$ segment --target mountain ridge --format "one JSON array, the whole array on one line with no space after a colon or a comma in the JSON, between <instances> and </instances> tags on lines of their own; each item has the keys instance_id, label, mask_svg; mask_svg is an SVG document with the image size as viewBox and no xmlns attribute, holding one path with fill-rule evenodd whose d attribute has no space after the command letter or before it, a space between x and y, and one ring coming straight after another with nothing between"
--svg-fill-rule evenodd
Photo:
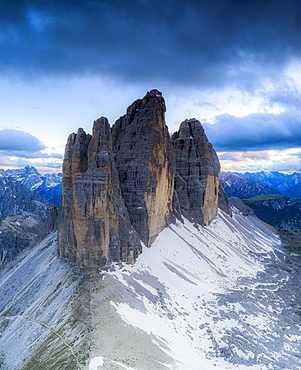
<instances>
[{"instance_id":1,"label":"mountain ridge","mask_svg":"<svg viewBox=\"0 0 301 370\"><path fill-rule=\"evenodd\" d=\"M300 368L301 320L298 305L301 299L301 271L299 257L286 251L275 229L261 222L239 198L228 199L219 178L220 167L216 154L208 140L199 121L192 119L182 121L179 131L170 137L164 120L165 102L159 90L151 90L145 97L134 102L112 128L105 117L95 120L91 136L80 129L68 137L63 170L63 197L58 219L59 229L0 268L0 366L5 370L59 369L96 370L103 368L111 370L188 370L211 369L230 370L275 370Z\"/></svg>"},{"instance_id":2,"label":"mountain ridge","mask_svg":"<svg viewBox=\"0 0 301 370\"><path fill-rule=\"evenodd\" d=\"M0 178L0 265L12 259L25 248L31 245L35 242L42 239L47 233L50 220L51 211L53 206L44 198L39 193L30 191L25 185L11 177L1 177Z\"/></svg>"},{"instance_id":3,"label":"mountain ridge","mask_svg":"<svg viewBox=\"0 0 301 370\"><path fill-rule=\"evenodd\" d=\"M48 236L44 241L5 266L0 272L0 296L4 297L3 290L7 291L5 301L0 299L2 367L7 370L50 367L98 370L98 365L108 369L121 370L125 368L144 370L155 368L159 370L213 369L246 370L250 368L262 370L288 368L299 368L301 359L296 355L299 341L297 337L300 326L300 317L296 312L298 308L288 304L292 298L285 295L289 284L298 282L298 270L293 274L292 269L293 257L287 262L279 237L252 215L244 216L234 207L232 218L220 210L217 218L208 226L198 229L186 219L182 222L178 221L162 231L150 249L146 247L134 266L126 263L112 265L112 270L92 279L84 275L78 274L56 255L57 244L55 232ZM17 296L13 309L6 302ZM18 351L19 356L7 357L13 349ZM35 286L31 301L26 294ZM52 334L44 323L56 331ZM36 285L27 285L29 281L36 281ZM22 331L13 329L22 326Z\"/></svg>"},{"instance_id":4,"label":"mountain ridge","mask_svg":"<svg viewBox=\"0 0 301 370\"><path fill-rule=\"evenodd\" d=\"M59 252L61 257L83 269L86 273L97 274L99 270L108 268L112 262L134 262L141 252L141 242L149 247L160 232L177 218L182 219L182 214L197 225L208 225L218 213L218 193L222 198L227 196L219 188L220 165L215 151L207 138L201 123L195 119L186 120L181 123L179 130L170 137L165 120L165 100L159 90L150 90L144 97L133 102L127 109L125 115L119 118L111 128L106 118L102 117L93 123L92 136L80 128L69 136L66 147L63 165L63 188L58 235Z\"/></svg>"},{"instance_id":5,"label":"mountain ridge","mask_svg":"<svg viewBox=\"0 0 301 370\"><path fill-rule=\"evenodd\" d=\"M239 177L254 181L263 183L278 191L282 194L292 198L301 198L301 174L296 172L297 173L289 174L283 173L276 171L262 171L258 172L247 172L243 173L235 172L223 172L233 174Z\"/></svg>"},{"instance_id":6,"label":"mountain ridge","mask_svg":"<svg viewBox=\"0 0 301 370\"><path fill-rule=\"evenodd\" d=\"M296 199L287 197L279 194L273 195L263 195L247 199L243 199L243 202L253 210L258 217L269 224L277 228L285 230L299 230L301 227L301 199L296 197Z\"/></svg>"},{"instance_id":7,"label":"mountain ridge","mask_svg":"<svg viewBox=\"0 0 301 370\"><path fill-rule=\"evenodd\" d=\"M58 206L60 205L60 201L62 190L62 178L61 174L52 173L41 175L35 167L31 166L27 166L19 169L10 169L6 170L0 169L0 177L11 177L19 181L22 185L26 186L29 190L38 192L42 196L46 199L52 204Z\"/></svg>"},{"instance_id":8,"label":"mountain ridge","mask_svg":"<svg viewBox=\"0 0 301 370\"><path fill-rule=\"evenodd\" d=\"M248 179L240 177L238 175L231 173L221 173L221 181L223 182L224 186L226 192L228 197L248 198L264 194L281 194L281 192L261 182L255 181Z\"/></svg>"}]
</instances>

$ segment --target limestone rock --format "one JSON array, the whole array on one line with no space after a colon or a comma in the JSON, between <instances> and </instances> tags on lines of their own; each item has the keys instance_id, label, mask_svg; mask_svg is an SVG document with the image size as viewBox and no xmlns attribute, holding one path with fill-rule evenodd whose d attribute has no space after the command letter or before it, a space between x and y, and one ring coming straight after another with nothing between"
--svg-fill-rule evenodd
<instances>
[{"instance_id":1,"label":"limestone rock","mask_svg":"<svg viewBox=\"0 0 301 370\"><path fill-rule=\"evenodd\" d=\"M172 221L175 216L182 220L182 215L201 225L208 225L217 213L220 165L216 153L209 142L199 121L194 119L184 121L171 139L165 121L165 102L159 90L150 90L143 99L139 99L129 106L125 115L119 118L111 129L106 118L101 118L94 122L92 135L86 134L83 129L79 129L77 134L71 134L67 142L63 167L63 191L59 219L59 252L63 258L93 274L101 268L108 268L112 262L123 261L133 263L141 251L140 239L149 247L160 232ZM225 194L224 204L227 199Z\"/></svg>"},{"instance_id":2,"label":"limestone rock","mask_svg":"<svg viewBox=\"0 0 301 370\"><path fill-rule=\"evenodd\" d=\"M155 238L167 225L171 217L175 167L174 157L169 133L165 121L165 102L160 91L152 90L142 99L137 100L129 106L125 115L118 119L112 128L113 148L117 169L119 175L121 191L133 226L145 244L149 245Z\"/></svg>"},{"instance_id":3,"label":"limestone rock","mask_svg":"<svg viewBox=\"0 0 301 370\"><path fill-rule=\"evenodd\" d=\"M250 208L245 204L244 204L240 198L234 197L230 197L232 198L229 198L230 205L234 207L245 216L253 216L255 215L251 208Z\"/></svg>"},{"instance_id":4,"label":"limestone rock","mask_svg":"<svg viewBox=\"0 0 301 370\"><path fill-rule=\"evenodd\" d=\"M215 151L206 136L203 128L200 122L195 119L190 119L182 122L178 131L172 135L172 140L176 161L176 165L175 190L177 194L183 215L189 218L189 219L202 225L208 225L217 214L218 204L218 194L220 170L220 166L218 158Z\"/></svg>"},{"instance_id":5,"label":"limestone rock","mask_svg":"<svg viewBox=\"0 0 301 370\"><path fill-rule=\"evenodd\" d=\"M231 204L224 189L224 186L222 182L220 181L219 185L218 194L218 208L219 208L226 213L231 216L232 216Z\"/></svg>"},{"instance_id":6,"label":"limestone rock","mask_svg":"<svg viewBox=\"0 0 301 370\"><path fill-rule=\"evenodd\" d=\"M94 122L92 136L79 129L77 134L70 134L66 147L63 168L63 191L60 215L61 220L59 228L59 252L62 257L82 268L88 273L95 273L100 268L108 268L112 261L123 261L133 263L141 251L139 237L131 225L128 214L121 195L118 176L112 150L112 142L110 126L106 118L103 117Z\"/></svg>"}]
</instances>

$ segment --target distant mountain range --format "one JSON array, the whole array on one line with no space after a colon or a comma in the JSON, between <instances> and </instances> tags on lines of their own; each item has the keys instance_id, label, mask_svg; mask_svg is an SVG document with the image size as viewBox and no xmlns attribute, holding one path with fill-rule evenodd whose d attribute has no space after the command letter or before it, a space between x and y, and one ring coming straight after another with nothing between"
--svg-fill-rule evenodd
<instances>
[{"instance_id":1,"label":"distant mountain range","mask_svg":"<svg viewBox=\"0 0 301 370\"><path fill-rule=\"evenodd\" d=\"M46 199L48 200L48 202L54 205L59 206L62 192L62 174L53 173L41 175L35 167L26 166L25 168L19 169L12 169L6 170L0 169L0 177L12 177L17 180L23 185L27 187L30 191L36 191Z\"/></svg>"},{"instance_id":2,"label":"distant mountain range","mask_svg":"<svg viewBox=\"0 0 301 370\"><path fill-rule=\"evenodd\" d=\"M229 172L221 174L221 181L223 182L226 193L229 197L236 197L241 198L246 205L251 208L256 215L262 220L282 230L301 230L301 175L297 173L291 174L284 174L276 171L268 172L261 171L256 173L247 172L245 173Z\"/></svg>"},{"instance_id":3,"label":"distant mountain range","mask_svg":"<svg viewBox=\"0 0 301 370\"><path fill-rule=\"evenodd\" d=\"M26 248L32 245L47 235L48 231L52 229L51 223L54 222L56 215L56 210L53 205L59 206L62 189L62 174L49 174L41 175L36 168L27 166L25 168L13 170L6 170L0 169L0 265L15 258L16 255Z\"/></svg>"},{"instance_id":4,"label":"distant mountain range","mask_svg":"<svg viewBox=\"0 0 301 370\"><path fill-rule=\"evenodd\" d=\"M47 223L53 207L45 198L35 191L31 191L23 184L12 177L7 177L1 176L0 181L0 265L5 262L12 260L15 256L25 248L30 246L35 242L46 235L48 231Z\"/></svg>"},{"instance_id":5,"label":"distant mountain range","mask_svg":"<svg viewBox=\"0 0 301 370\"><path fill-rule=\"evenodd\" d=\"M264 183L255 181L248 179L239 177L237 174L227 173L221 173L221 180L224 184L224 188L228 197L235 197L243 199L258 196L264 194L281 194L280 191L275 189Z\"/></svg>"},{"instance_id":6,"label":"distant mountain range","mask_svg":"<svg viewBox=\"0 0 301 370\"><path fill-rule=\"evenodd\" d=\"M292 199L285 196L281 194L271 194L267 195L263 195L250 198L243 200L244 203L251 208L260 219L278 228L286 230L297 230L301 228L301 198L296 198Z\"/></svg>"},{"instance_id":7,"label":"distant mountain range","mask_svg":"<svg viewBox=\"0 0 301 370\"><path fill-rule=\"evenodd\" d=\"M298 173L288 174L281 173L277 171L272 171L268 172L262 171L258 172L251 173L253 172L237 173L239 172L223 173L224 174L229 174L238 176L240 178L254 181L261 184L264 184L275 190L278 190L282 194L287 196L291 198L301 198L301 174ZM270 194L276 194L274 192ZM261 194L266 194L265 192Z\"/></svg>"}]
</instances>

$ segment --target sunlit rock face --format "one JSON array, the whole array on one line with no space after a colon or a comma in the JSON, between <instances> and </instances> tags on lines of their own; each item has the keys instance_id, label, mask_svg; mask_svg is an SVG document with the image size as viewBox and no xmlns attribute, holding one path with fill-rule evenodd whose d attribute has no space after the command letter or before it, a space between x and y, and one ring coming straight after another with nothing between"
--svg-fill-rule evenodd
<instances>
[{"instance_id":1,"label":"sunlit rock face","mask_svg":"<svg viewBox=\"0 0 301 370\"><path fill-rule=\"evenodd\" d=\"M183 215L187 217L191 220L202 225L208 225L217 214L218 208L218 194L220 170L220 166L218 158L215 151L206 136L203 128L200 122L195 119L190 119L182 122L178 131L172 135L172 140L176 161L175 189L181 209Z\"/></svg>"},{"instance_id":2,"label":"sunlit rock face","mask_svg":"<svg viewBox=\"0 0 301 370\"><path fill-rule=\"evenodd\" d=\"M59 231L59 251L61 256L89 273L94 273L100 268L108 268L113 261L122 261L133 263L141 251L139 237L131 225L128 214L121 195L118 176L112 150L111 130L107 118L101 118L94 122L92 136L79 129L77 134L71 134L68 139L63 166L63 190Z\"/></svg>"},{"instance_id":3,"label":"sunlit rock face","mask_svg":"<svg viewBox=\"0 0 301 370\"><path fill-rule=\"evenodd\" d=\"M126 114L117 120L112 129L113 149L120 181L120 188L133 226L145 244L149 245L155 238L168 224L171 217L175 167L174 157L169 133L165 121L165 102L160 91L152 90L142 99L137 100L128 107Z\"/></svg>"}]
</instances>

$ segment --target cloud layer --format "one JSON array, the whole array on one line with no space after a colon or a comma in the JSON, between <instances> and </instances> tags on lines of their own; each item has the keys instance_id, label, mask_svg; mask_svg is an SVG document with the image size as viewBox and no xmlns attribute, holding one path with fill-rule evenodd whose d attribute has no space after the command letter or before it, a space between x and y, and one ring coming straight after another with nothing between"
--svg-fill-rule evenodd
<instances>
[{"instance_id":1,"label":"cloud layer","mask_svg":"<svg viewBox=\"0 0 301 370\"><path fill-rule=\"evenodd\" d=\"M250 88L263 76L277 76L282 68L293 58L301 57L301 2L297 0L284 1L278 0L254 0L250 1L232 0L154 0L150 1L138 0L126 1L112 0L92 1L80 0L76 1L66 0L41 1L35 0L19 0L11 2L0 2L0 23L1 27L0 44L1 51L0 65L3 72L12 69L27 74L48 73L78 74L89 72L105 75L117 76L126 81L163 80L192 85L213 86L234 83Z\"/></svg>"},{"instance_id":2,"label":"cloud layer","mask_svg":"<svg viewBox=\"0 0 301 370\"><path fill-rule=\"evenodd\" d=\"M61 77L70 83L73 77L88 78L99 76L103 80L113 81L119 89L131 86L153 88L167 87L169 97L187 97L189 91L193 91L192 98L179 105L179 116L183 116L183 110L195 112L202 121L202 114L210 120L215 115L225 112L232 113L216 117L214 125L205 124L206 133L217 151L227 152L221 159L225 162L231 160L238 164L249 160L264 165L274 160L265 150L274 150L300 147L301 137L301 80L295 77L300 74L301 40L301 0L295 0L176 0L134 0L130 1L110 0L95 1L91 0L17 0L0 2L0 76L2 80L22 76L30 84L37 81L37 86L43 80ZM31 161L39 159L57 167L56 159L61 159L60 155L46 153L44 144L35 137L23 131L11 130L1 130L0 135L0 150L3 164L5 155L8 161ZM16 119L13 112L22 111L22 118L17 119L18 128L22 125L24 110L39 104L34 97L21 106L26 99L19 95L12 97L19 106L1 120L3 125ZM68 116L63 118L44 113L43 105L43 115L37 119L38 110L29 112L41 124L53 129L54 122L68 120ZM221 109L217 91L240 92L235 95L228 94L227 110ZM53 111L58 112L63 107L66 112L70 95L59 101L59 108L53 104ZM108 88L104 83L95 99L97 105ZM296 166L300 159L294 156L291 160L292 166ZM116 109L118 102L112 93L112 106ZM267 111L242 117L237 116L260 111ZM172 124L178 121L178 117L173 117ZM49 94L49 98L53 103L53 94ZM88 96L90 92L84 91L83 96ZM86 90L81 84L78 90ZM294 63L297 68L289 70ZM55 127L56 134L61 128ZM254 98L252 107L250 96ZM287 163L281 159L283 167ZM245 107L251 107L246 113ZM31 115L27 121L31 123Z\"/></svg>"},{"instance_id":3,"label":"cloud layer","mask_svg":"<svg viewBox=\"0 0 301 370\"><path fill-rule=\"evenodd\" d=\"M254 172L265 170L271 171L272 170L288 172L300 172L301 164L301 149L287 149L278 151L274 150L270 151L242 152L220 153L219 158L221 162L222 170L227 171L239 171L244 172L249 171Z\"/></svg>"},{"instance_id":4,"label":"cloud layer","mask_svg":"<svg viewBox=\"0 0 301 370\"><path fill-rule=\"evenodd\" d=\"M39 141L36 137L26 132L21 130L7 129L0 130L0 151L19 152L26 152L30 153L34 152L38 152L46 148L44 144Z\"/></svg>"},{"instance_id":5,"label":"cloud layer","mask_svg":"<svg viewBox=\"0 0 301 370\"><path fill-rule=\"evenodd\" d=\"M276 150L300 147L301 139L301 112L294 111L277 114L272 114L262 113L252 114L245 117L235 117L227 114L216 117L216 121L213 125L209 124L204 125L209 139L217 151L244 151L265 150L272 149Z\"/></svg>"},{"instance_id":6,"label":"cloud layer","mask_svg":"<svg viewBox=\"0 0 301 370\"><path fill-rule=\"evenodd\" d=\"M0 130L0 166L8 167L32 165L39 167L40 166L54 168L60 168L62 161L62 155L54 153L43 152L46 148L44 144L39 141L36 137L24 131L11 129Z\"/></svg>"}]
</instances>

